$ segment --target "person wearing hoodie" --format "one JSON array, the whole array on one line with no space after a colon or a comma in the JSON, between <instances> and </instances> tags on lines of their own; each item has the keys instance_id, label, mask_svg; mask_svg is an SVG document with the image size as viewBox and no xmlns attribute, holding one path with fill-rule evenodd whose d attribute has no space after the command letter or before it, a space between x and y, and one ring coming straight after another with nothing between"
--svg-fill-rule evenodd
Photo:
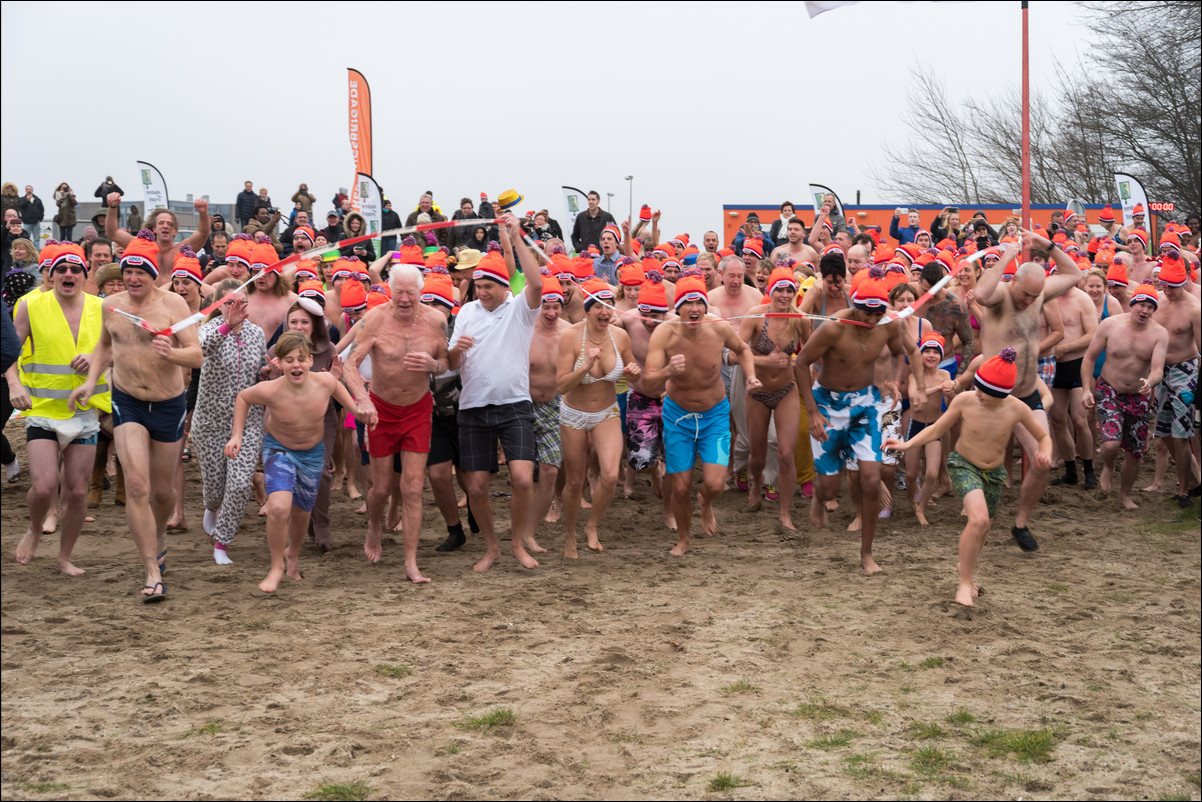
<instances>
[{"instance_id":1,"label":"person wearing hoodie","mask_svg":"<svg viewBox=\"0 0 1202 802\"><path fill-rule=\"evenodd\" d=\"M11 182L4 182L2 188L0 188L0 214L10 209L15 211L18 210L18 190L16 185Z\"/></svg>"},{"instance_id":2,"label":"person wearing hoodie","mask_svg":"<svg viewBox=\"0 0 1202 802\"><path fill-rule=\"evenodd\" d=\"M316 197L310 193L306 183L300 183L297 191L292 195L291 200L294 203L299 203L302 209L311 217L313 205L316 201Z\"/></svg>"},{"instance_id":3,"label":"person wearing hoodie","mask_svg":"<svg viewBox=\"0 0 1202 802\"><path fill-rule=\"evenodd\" d=\"M343 219L341 240L361 236L367 232L365 218L358 212L352 211L347 213ZM367 240L339 249L342 256L356 256L362 261L369 264L377 258L374 240Z\"/></svg>"},{"instance_id":4,"label":"person wearing hoodie","mask_svg":"<svg viewBox=\"0 0 1202 802\"><path fill-rule=\"evenodd\" d=\"M426 193L421 196L417 208L410 213L405 223L406 227L411 227L418 224L418 216L423 213L429 215L431 222L444 222L448 219L434 207L432 194ZM448 245L448 229L439 229L434 232L439 245Z\"/></svg>"},{"instance_id":5,"label":"person wearing hoodie","mask_svg":"<svg viewBox=\"0 0 1202 802\"><path fill-rule=\"evenodd\" d=\"M389 231L401 228L402 222L400 215L393 209L391 200L386 198L383 203L382 226L382 231ZM397 236L381 237L381 254L392 251L396 248Z\"/></svg>"},{"instance_id":6,"label":"person wearing hoodie","mask_svg":"<svg viewBox=\"0 0 1202 802\"><path fill-rule=\"evenodd\" d=\"M449 244L452 249L461 246L470 246L473 228L468 227L451 229L448 235ZM451 219L456 220L478 219L482 216L476 213L473 202L470 198L465 197L461 199L459 209L453 213Z\"/></svg>"}]
</instances>

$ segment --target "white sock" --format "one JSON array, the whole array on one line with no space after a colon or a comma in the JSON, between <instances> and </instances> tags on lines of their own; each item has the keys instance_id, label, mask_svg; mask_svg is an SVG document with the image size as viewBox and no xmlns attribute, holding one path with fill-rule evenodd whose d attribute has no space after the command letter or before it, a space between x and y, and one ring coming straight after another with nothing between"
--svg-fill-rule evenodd
<instances>
[{"instance_id":1,"label":"white sock","mask_svg":"<svg viewBox=\"0 0 1202 802\"><path fill-rule=\"evenodd\" d=\"M205 532L211 536L215 533L219 512L219 511L205 509L203 519L203 528Z\"/></svg>"},{"instance_id":2,"label":"white sock","mask_svg":"<svg viewBox=\"0 0 1202 802\"><path fill-rule=\"evenodd\" d=\"M234 563L228 556L226 549L219 547L215 547L213 554L216 564L223 565L229 565Z\"/></svg>"}]
</instances>

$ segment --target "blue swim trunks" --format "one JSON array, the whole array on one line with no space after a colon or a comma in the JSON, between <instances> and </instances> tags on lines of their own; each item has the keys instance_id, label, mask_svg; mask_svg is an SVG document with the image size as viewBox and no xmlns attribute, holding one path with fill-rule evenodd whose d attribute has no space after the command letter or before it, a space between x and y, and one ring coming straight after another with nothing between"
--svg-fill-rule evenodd
<instances>
[{"instance_id":1,"label":"blue swim trunks","mask_svg":"<svg viewBox=\"0 0 1202 802\"><path fill-rule=\"evenodd\" d=\"M696 457L700 456L702 463L725 465L729 463L731 439L729 402L724 398L711 409L701 412L691 412L683 409L670 398L665 397L663 404L663 440L667 474L678 473L692 470Z\"/></svg>"},{"instance_id":2,"label":"blue swim trunks","mask_svg":"<svg viewBox=\"0 0 1202 802\"><path fill-rule=\"evenodd\" d=\"M816 382L813 386L813 395L819 411L828 421L827 441L821 442L811 436L815 470L819 475L830 476L840 473L848 459L853 457L860 462L880 462L882 458L882 439L878 406L881 402L881 395L875 385L853 391L843 392L831 391Z\"/></svg>"},{"instance_id":3,"label":"blue swim trunks","mask_svg":"<svg viewBox=\"0 0 1202 802\"><path fill-rule=\"evenodd\" d=\"M324 466L325 451L323 442L319 442L312 448L303 451L287 449L269 433L263 432L262 459L267 494L282 491L292 493L292 505L309 513L315 504Z\"/></svg>"},{"instance_id":4,"label":"blue swim trunks","mask_svg":"<svg viewBox=\"0 0 1202 802\"><path fill-rule=\"evenodd\" d=\"M145 401L113 387L111 396L114 428L127 424L136 424L146 428L151 439L157 442L178 442L183 436L185 419L187 415L187 396L185 392L174 398L157 401Z\"/></svg>"}]
</instances>

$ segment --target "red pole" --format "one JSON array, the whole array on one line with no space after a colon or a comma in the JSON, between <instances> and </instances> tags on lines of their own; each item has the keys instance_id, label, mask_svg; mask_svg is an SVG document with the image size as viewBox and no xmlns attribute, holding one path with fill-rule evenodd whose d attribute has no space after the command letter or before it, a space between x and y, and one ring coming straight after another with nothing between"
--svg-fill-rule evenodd
<instances>
[{"instance_id":1,"label":"red pole","mask_svg":"<svg viewBox=\"0 0 1202 802\"><path fill-rule=\"evenodd\" d=\"M1022 55L1021 140L1022 199L1021 220L1022 228L1029 230L1031 226L1030 213L1030 153L1029 130L1029 58L1028 35L1028 0L1022 0ZM1025 262L1030 258L1025 247L1021 258Z\"/></svg>"}]
</instances>

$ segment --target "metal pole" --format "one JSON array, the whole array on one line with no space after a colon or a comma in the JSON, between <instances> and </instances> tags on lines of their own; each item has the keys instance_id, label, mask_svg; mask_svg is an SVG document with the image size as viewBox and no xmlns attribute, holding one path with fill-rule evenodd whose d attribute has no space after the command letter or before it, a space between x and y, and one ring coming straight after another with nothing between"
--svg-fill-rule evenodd
<instances>
[{"instance_id":1,"label":"metal pole","mask_svg":"<svg viewBox=\"0 0 1202 802\"><path fill-rule=\"evenodd\" d=\"M633 176L629 175L624 178L628 181L629 193L628 220L633 220Z\"/></svg>"},{"instance_id":2,"label":"metal pole","mask_svg":"<svg viewBox=\"0 0 1202 802\"><path fill-rule=\"evenodd\" d=\"M1022 51L1021 60L1022 64L1021 133L1022 208L1021 213L1022 227L1029 230L1031 225L1030 212L1030 152L1029 129L1029 59L1028 36L1028 0L1022 0ZM1025 247L1021 258L1025 262L1030 258Z\"/></svg>"}]
</instances>

